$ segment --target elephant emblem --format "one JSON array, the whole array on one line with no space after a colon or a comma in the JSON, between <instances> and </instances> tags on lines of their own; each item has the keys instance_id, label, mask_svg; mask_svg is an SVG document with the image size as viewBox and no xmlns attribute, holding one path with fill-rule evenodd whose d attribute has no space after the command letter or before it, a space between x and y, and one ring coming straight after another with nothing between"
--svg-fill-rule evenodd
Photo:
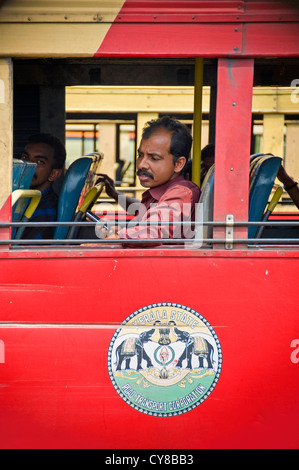
<instances>
[{"instance_id":1,"label":"elephant emblem","mask_svg":"<svg viewBox=\"0 0 299 470\"><path fill-rule=\"evenodd\" d=\"M118 346L116 349L116 370L119 371L122 369L122 364L125 360L125 369L130 369L131 360L137 355L137 370L142 369L142 360L144 359L147 364L147 368L153 367L152 362L150 358L146 352L144 348L144 344L148 342L155 332L155 328L143 332L138 336L134 337L134 336L124 339Z\"/></svg>"},{"instance_id":2,"label":"elephant emblem","mask_svg":"<svg viewBox=\"0 0 299 470\"><path fill-rule=\"evenodd\" d=\"M136 410L151 416L159 417L176 416L191 411L208 398L218 382L222 365L222 352L220 342L213 328L209 323L207 319L191 308L180 304L164 302L151 304L141 308L130 314L115 331L110 343L107 356L108 371L113 386L122 399Z\"/></svg>"},{"instance_id":3,"label":"elephant emblem","mask_svg":"<svg viewBox=\"0 0 299 470\"><path fill-rule=\"evenodd\" d=\"M184 349L177 362L176 367L182 367L183 360L187 360L187 368L192 370L192 357L194 356L198 358L199 367L202 368L204 367L204 360L206 360L208 370L209 369L213 369L213 364L214 348L210 342L206 339L199 335L191 336L188 332L180 330L177 328L173 328L178 338L178 341L185 343Z\"/></svg>"}]
</instances>

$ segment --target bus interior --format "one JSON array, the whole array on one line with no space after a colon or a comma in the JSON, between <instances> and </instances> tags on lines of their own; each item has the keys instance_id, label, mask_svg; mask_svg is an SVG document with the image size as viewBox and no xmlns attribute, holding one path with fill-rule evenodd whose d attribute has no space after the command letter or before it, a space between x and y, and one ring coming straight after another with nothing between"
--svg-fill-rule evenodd
<instances>
[{"instance_id":1,"label":"bus interior","mask_svg":"<svg viewBox=\"0 0 299 470\"><path fill-rule=\"evenodd\" d=\"M92 90L107 87L114 89L128 87L136 89L146 87L168 90L172 87L185 87L192 90L195 86L195 61L191 59L140 59L136 60L98 59L17 59L13 61L14 91L14 132L13 153L16 158L22 151L29 135L44 131L58 135L64 143L71 142L66 129L76 122L76 129L84 128L87 122L92 122L94 127L101 122L113 123L117 128L114 162L110 167L119 190L140 198L142 188L136 182L134 158L140 133L139 112L132 112L129 103L126 112L112 113L99 109L87 113L85 109L69 112L66 108L66 90L72 91L73 87L84 89L82 103L87 95L90 86ZM283 142L280 146L283 153L273 155L271 146L260 151L259 136L254 134L254 120L268 118L267 111L259 117L252 112L250 159L248 163L249 201L248 210L248 244L255 244L254 237L265 239L262 245L275 244L295 245L298 241L296 222L297 209L276 178L280 165L285 163L286 138L284 130ZM60 195L59 212L54 239L76 246L92 240L96 243L100 242L95 233L95 225L102 215L108 215L105 206L109 206L111 214L115 220L117 213L113 213L113 203L101 188L95 187L102 163L107 157L101 148L101 141L94 131L89 138L89 153L84 155L84 137L79 138L82 155L75 153L66 171L64 181L60 181L56 190ZM292 127L296 126L299 115L296 111L296 87L289 86L294 80L298 66L298 59L255 59L253 85L259 92L265 87L288 90L289 101L293 98L292 114L283 114L283 118ZM196 127L193 121L197 117L200 127L205 120L207 130L205 137L208 143L215 143L216 132L217 84L217 59L205 59L202 65L202 87L208 90L209 112L196 117L196 112L186 113L170 111L156 112L155 116L170 115L188 124L193 134ZM21 239L22 223L27 224L32 210L28 207L26 216L24 204L28 205L28 196L22 197L20 190L29 190L30 183L26 182L21 166L31 166L14 157L13 174L13 190L14 198L12 222L19 225L12 227L11 246L19 249L25 243ZM214 173L217 169L217 161L202 186L203 220L203 246L216 248L218 242L213 239L213 211ZM117 122L130 123L132 160L126 165L132 169L129 182L120 174L124 162L120 157L120 126ZM272 201L270 213L268 205L277 188L279 192ZM116 211L122 220L127 216L116 207ZM152 114L143 112L143 119L151 118ZM201 142L202 136L193 136L195 141ZM253 226L252 222L259 222L265 225ZM30 204L37 206L34 196ZM66 222L73 222L75 226L66 226ZM244 222L235 220L234 225ZM75 188L71 194L68 187ZM203 130L197 126L200 134ZM26 241L27 249L30 243Z\"/></svg>"}]
</instances>

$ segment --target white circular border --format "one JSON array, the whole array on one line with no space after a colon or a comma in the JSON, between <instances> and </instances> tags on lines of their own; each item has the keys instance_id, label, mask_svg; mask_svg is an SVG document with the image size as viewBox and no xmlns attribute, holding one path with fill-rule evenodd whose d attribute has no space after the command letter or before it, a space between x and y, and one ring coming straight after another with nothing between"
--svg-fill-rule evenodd
<instances>
[{"instance_id":1,"label":"white circular border","mask_svg":"<svg viewBox=\"0 0 299 470\"><path fill-rule=\"evenodd\" d=\"M179 308L191 313L200 319L210 331L216 343L218 354L218 361L217 370L215 374L215 377L211 385L205 394L195 403L183 410L167 413L158 413L147 411L135 404L126 396L123 393L120 389L114 378L111 365L111 359L114 343L122 329L123 328L118 328L115 332L110 342L107 359L108 359L108 370L110 379L115 389L121 398L129 405L136 410L144 414L157 417L170 417L184 414L196 408L207 399L214 389L219 379L222 367L222 351L220 342L213 328L207 320L203 316L193 309L189 307L175 303L161 302L163 303L156 303L140 308L128 316L121 324L124 325L137 315L149 309L152 309L156 307L168 307Z\"/></svg>"}]
</instances>

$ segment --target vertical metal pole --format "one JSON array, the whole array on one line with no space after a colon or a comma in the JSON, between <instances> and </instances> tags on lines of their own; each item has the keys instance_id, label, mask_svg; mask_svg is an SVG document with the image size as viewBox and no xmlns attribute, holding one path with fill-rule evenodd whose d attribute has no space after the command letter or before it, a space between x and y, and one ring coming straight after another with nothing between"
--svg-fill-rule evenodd
<instances>
[{"instance_id":1,"label":"vertical metal pole","mask_svg":"<svg viewBox=\"0 0 299 470\"><path fill-rule=\"evenodd\" d=\"M201 138L202 116L202 97L203 75L203 58L195 58L195 68L194 91L194 113L193 136L193 145L192 168L192 181L200 187L200 178L201 156Z\"/></svg>"},{"instance_id":2,"label":"vertical metal pole","mask_svg":"<svg viewBox=\"0 0 299 470\"><path fill-rule=\"evenodd\" d=\"M233 215L235 221L248 221L249 179L249 166L251 135L252 103L252 94L254 61L250 59L218 59L218 80L216 122L215 158L214 218L215 221L225 221L228 215ZM234 239L247 237L247 227L235 227L234 232ZM213 233L215 238L225 238L225 228L215 227Z\"/></svg>"},{"instance_id":3,"label":"vertical metal pole","mask_svg":"<svg viewBox=\"0 0 299 470\"><path fill-rule=\"evenodd\" d=\"M12 168L13 140L12 136L13 120L12 92L13 88L12 69L12 62L10 58L6 59L0 59L0 157L1 163L0 186L0 220L3 222L8 222L11 217L11 201L9 197L12 190ZM0 231L0 239L10 239L9 229L3 227Z\"/></svg>"}]
</instances>

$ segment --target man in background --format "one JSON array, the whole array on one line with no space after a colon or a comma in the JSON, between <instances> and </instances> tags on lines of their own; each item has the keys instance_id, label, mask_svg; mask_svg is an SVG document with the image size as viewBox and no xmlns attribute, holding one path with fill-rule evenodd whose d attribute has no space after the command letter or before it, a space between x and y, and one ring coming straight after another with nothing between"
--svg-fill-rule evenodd
<instances>
[{"instance_id":1,"label":"man in background","mask_svg":"<svg viewBox=\"0 0 299 470\"><path fill-rule=\"evenodd\" d=\"M214 164L215 160L215 148L214 144L209 143L211 144L206 145L201 151L201 167L200 176L201 186L207 173L211 166ZM184 170L184 177L189 180L191 181L192 179L192 159L190 159L187 163Z\"/></svg>"},{"instance_id":2,"label":"man in background","mask_svg":"<svg viewBox=\"0 0 299 470\"><path fill-rule=\"evenodd\" d=\"M29 222L55 222L57 218L58 195L54 192L52 185L58 179L62 173L64 168L66 157L66 153L65 148L58 138L50 134L37 134L30 137L21 155L21 159L25 161L36 163L36 170L32 180L30 188L41 191L41 199L33 215ZM52 239L54 235L54 227L39 227L26 227L23 233L22 239Z\"/></svg>"}]
</instances>

